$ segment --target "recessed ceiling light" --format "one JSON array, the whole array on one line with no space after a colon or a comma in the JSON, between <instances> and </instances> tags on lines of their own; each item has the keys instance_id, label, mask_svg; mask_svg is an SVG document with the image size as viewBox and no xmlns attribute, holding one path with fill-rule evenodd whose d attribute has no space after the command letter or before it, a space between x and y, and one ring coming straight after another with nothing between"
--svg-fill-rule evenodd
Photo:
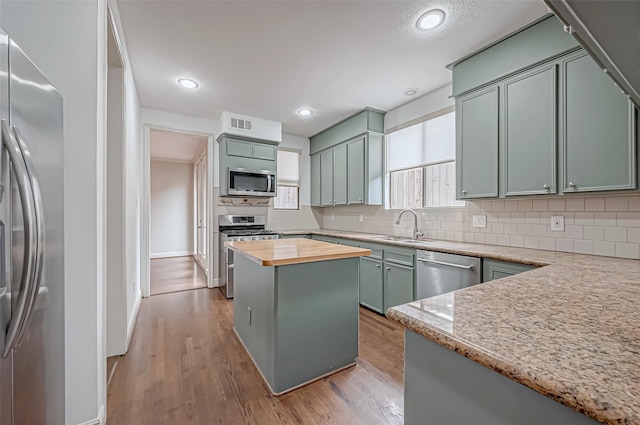
<instances>
[{"instance_id":1,"label":"recessed ceiling light","mask_svg":"<svg viewBox=\"0 0 640 425\"><path fill-rule=\"evenodd\" d=\"M417 88L409 88L402 93L407 96L412 96L416 95L419 91L419 89Z\"/></svg>"},{"instance_id":2,"label":"recessed ceiling light","mask_svg":"<svg viewBox=\"0 0 640 425\"><path fill-rule=\"evenodd\" d=\"M190 89L194 89L199 87L199 85L195 80L188 78L181 78L176 81L182 86L182 87Z\"/></svg>"},{"instance_id":3,"label":"recessed ceiling light","mask_svg":"<svg viewBox=\"0 0 640 425\"><path fill-rule=\"evenodd\" d=\"M434 9L426 12L418 18L416 25L418 29L424 31L433 29L439 26L443 23L445 18L445 12L439 9Z\"/></svg>"},{"instance_id":4,"label":"recessed ceiling light","mask_svg":"<svg viewBox=\"0 0 640 425\"><path fill-rule=\"evenodd\" d=\"M301 116L309 116L313 114L315 112L312 110L307 108L303 108L301 109L300 109L296 112Z\"/></svg>"}]
</instances>

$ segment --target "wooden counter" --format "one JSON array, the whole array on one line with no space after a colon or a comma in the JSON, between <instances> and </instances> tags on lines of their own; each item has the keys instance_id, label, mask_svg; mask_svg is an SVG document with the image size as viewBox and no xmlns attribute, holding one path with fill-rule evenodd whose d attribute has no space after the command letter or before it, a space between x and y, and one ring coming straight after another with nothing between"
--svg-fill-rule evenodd
<instances>
[{"instance_id":1,"label":"wooden counter","mask_svg":"<svg viewBox=\"0 0 640 425\"><path fill-rule=\"evenodd\" d=\"M274 395L281 395L328 375L354 365L358 352L359 282L359 257L370 254L370 250L305 239L287 239L226 243L234 252L235 293L234 298L234 330Z\"/></svg>"},{"instance_id":2,"label":"wooden counter","mask_svg":"<svg viewBox=\"0 0 640 425\"><path fill-rule=\"evenodd\" d=\"M344 245L340 245L302 238L296 239L279 239L255 241L241 241L227 242L225 245L234 251L241 251L243 255L262 266L278 266L339 259L371 255L371 250L359 248Z\"/></svg>"}]
</instances>

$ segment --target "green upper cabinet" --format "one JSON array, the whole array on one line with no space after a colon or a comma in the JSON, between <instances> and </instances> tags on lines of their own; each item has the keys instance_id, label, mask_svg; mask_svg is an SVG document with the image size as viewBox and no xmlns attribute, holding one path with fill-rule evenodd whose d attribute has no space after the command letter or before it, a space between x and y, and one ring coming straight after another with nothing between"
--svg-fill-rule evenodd
<instances>
[{"instance_id":1,"label":"green upper cabinet","mask_svg":"<svg viewBox=\"0 0 640 425\"><path fill-rule=\"evenodd\" d=\"M251 142L232 139L226 139L226 150L228 155L232 156L251 157L252 155L252 144Z\"/></svg>"},{"instance_id":2,"label":"green upper cabinet","mask_svg":"<svg viewBox=\"0 0 640 425\"><path fill-rule=\"evenodd\" d=\"M343 144L333 148L333 204L334 206L347 204L347 144Z\"/></svg>"},{"instance_id":3,"label":"green upper cabinet","mask_svg":"<svg viewBox=\"0 0 640 425\"><path fill-rule=\"evenodd\" d=\"M383 161L384 155L383 136L383 126L384 112L366 109L310 138L312 165L311 181L312 193L312 205L317 206L352 205L362 204L375 205L382 205L384 174ZM314 191L320 193L319 202L315 204ZM314 157L316 166L319 160L319 173L314 170ZM331 168L326 162L330 155L332 159Z\"/></svg>"},{"instance_id":4,"label":"green upper cabinet","mask_svg":"<svg viewBox=\"0 0 640 425\"><path fill-rule=\"evenodd\" d=\"M321 206L321 156L318 152L318 154L311 155L310 171L311 173L311 185L310 190L311 202L311 206Z\"/></svg>"},{"instance_id":5,"label":"green upper cabinet","mask_svg":"<svg viewBox=\"0 0 640 425\"><path fill-rule=\"evenodd\" d=\"M563 190L569 193L605 190L630 189L635 188L636 158L635 112L631 103L615 84L596 64L586 53L580 52L567 58L562 62L563 78L564 106L562 110L564 121L563 137L564 171Z\"/></svg>"},{"instance_id":6,"label":"green upper cabinet","mask_svg":"<svg viewBox=\"0 0 640 425\"><path fill-rule=\"evenodd\" d=\"M275 146L271 145L261 144L257 143L253 143L252 148L252 157L254 158L270 160L276 160L277 154L277 150Z\"/></svg>"},{"instance_id":7,"label":"green upper cabinet","mask_svg":"<svg viewBox=\"0 0 640 425\"><path fill-rule=\"evenodd\" d=\"M321 206L332 206L334 198L333 195L333 150L327 150L320 153L320 202Z\"/></svg>"},{"instance_id":8,"label":"green upper cabinet","mask_svg":"<svg viewBox=\"0 0 640 425\"><path fill-rule=\"evenodd\" d=\"M557 98L557 66L552 64L540 67L506 81L504 85L504 112L503 151L505 171L504 173L505 195L527 195L556 193L556 152L557 116L556 112Z\"/></svg>"},{"instance_id":9,"label":"green upper cabinet","mask_svg":"<svg viewBox=\"0 0 640 425\"><path fill-rule=\"evenodd\" d=\"M363 204L365 197L365 137L361 137L348 143L347 148L348 165L347 170L348 174L347 178L348 186L348 204Z\"/></svg>"},{"instance_id":10,"label":"green upper cabinet","mask_svg":"<svg viewBox=\"0 0 640 425\"><path fill-rule=\"evenodd\" d=\"M462 97L456 100L456 134L457 190L459 199L497 197L498 193L499 98L499 87L495 86L488 89L478 91Z\"/></svg>"}]
</instances>

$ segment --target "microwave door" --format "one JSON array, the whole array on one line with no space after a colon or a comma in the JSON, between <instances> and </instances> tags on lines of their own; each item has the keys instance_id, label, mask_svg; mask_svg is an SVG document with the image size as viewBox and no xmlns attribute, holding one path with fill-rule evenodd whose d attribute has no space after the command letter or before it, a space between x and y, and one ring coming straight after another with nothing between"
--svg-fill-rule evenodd
<instances>
[{"instance_id":1,"label":"microwave door","mask_svg":"<svg viewBox=\"0 0 640 425\"><path fill-rule=\"evenodd\" d=\"M232 195L257 196L273 196L274 192L272 182L274 175L267 172L255 171L237 170L229 169L229 194Z\"/></svg>"}]
</instances>

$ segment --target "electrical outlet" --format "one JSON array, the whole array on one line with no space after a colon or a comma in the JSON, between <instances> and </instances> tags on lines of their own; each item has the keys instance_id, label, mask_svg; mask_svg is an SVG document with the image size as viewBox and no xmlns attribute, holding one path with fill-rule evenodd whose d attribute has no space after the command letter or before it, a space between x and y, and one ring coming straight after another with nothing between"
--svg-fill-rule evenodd
<instances>
[{"instance_id":1,"label":"electrical outlet","mask_svg":"<svg viewBox=\"0 0 640 425\"><path fill-rule=\"evenodd\" d=\"M359 222L361 222L361 224L364 220L364 216L365 215L361 214L359 216Z\"/></svg>"},{"instance_id":2,"label":"electrical outlet","mask_svg":"<svg viewBox=\"0 0 640 425\"><path fill-rule=\"evenodd\" d=\"M486 228L486 215L473 215L473 223L472 223L474 228Z\"/></svg>"},{"instance_id":3,"label":"electrical outlet","mask_svg":"<svg viewBox=\"0 0 640 425\"><path fill-rule=\"evenodd\" d=\"M551 231L564 231L564 216L552 216L550 220Z\"/></svg>"},{"instance_id":4,"label":"electrical outlet","mask_svg":"<svg viewBox=\"0 0 640 425\"><path fill-rule=\"evenodd\" d=\"M331 221L334 221L335 219L335 215L333 214L331 214Z\"/></svg>"}]
</instances>

